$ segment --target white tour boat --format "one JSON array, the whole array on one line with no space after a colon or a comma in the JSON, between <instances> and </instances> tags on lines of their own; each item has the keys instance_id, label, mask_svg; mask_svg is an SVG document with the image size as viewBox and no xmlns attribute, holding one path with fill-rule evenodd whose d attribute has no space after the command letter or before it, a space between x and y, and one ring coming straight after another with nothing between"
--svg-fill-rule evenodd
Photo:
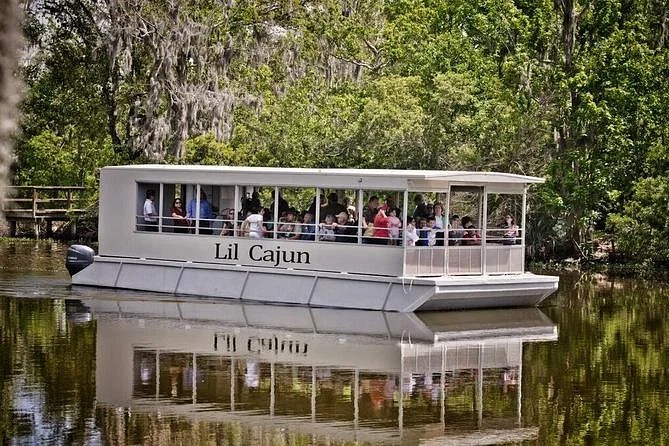
<instances>
[{"instance_id":1,"label":"white tour boat","mask_svg":"<svg viewBox=\"0 0 669 446\"><path fill-rule=\"evenodd\" d=\"M75 284L301 305L409 312L417 310L455 309L536 305L557 289L558 277L531 274L524 270L527 188L544 179L504 173L480 172L339 169L258 168L221 166L139 165L105 167L100 172L99 253L77 244L69 250L67 264Z\"/></svg>"}]
</instances>

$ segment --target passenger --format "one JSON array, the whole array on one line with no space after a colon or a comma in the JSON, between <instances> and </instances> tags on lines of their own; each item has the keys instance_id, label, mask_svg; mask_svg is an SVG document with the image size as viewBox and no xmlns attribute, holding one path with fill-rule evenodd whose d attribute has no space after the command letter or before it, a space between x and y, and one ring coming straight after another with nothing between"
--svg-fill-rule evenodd
<instances>
[{"instance_id":1,"label":"passenger","mask_svg":"<svg viewBox=\"0 0 669 446\"><path fill-rule=\"evenodd\" d=\"M435 228L439 230L444 230L447 226L446 218L443 214L443 207L441 203L438 202L434 204L433 210L433 214L435 219Z\"/></svg>"},{"instance_id":2,"label":"passenger","mask_svg":"<svg viewBox=\"0 0 669 446\"><path fill-rule=\"evenodd\" d=\"M181 198L175 198L171 210L172 223L173 227L173 232L178 233L188 233L189 222L186 217L186 213L183 208L183 204Z\"/></svg>"},{"instance_id":3,"label":"passenger","mask_svg":"<svg viewBox=\"0 0 669 446\"><path fill-rule=\"evenodd\" d=\"M518 226L516 225L514 217L508 214L505 217L505 231L503 235L502 243L505 245L511 245L516 244L518 235L519 235Z\"/></svg>"},{"instance_id":4,"label":"passenger","mask_svg":"<svg viewBox=\"0 0 669 446\"><path fill-rule=\"evenodd\" d=\"M158 232L158 214L156 211L154 200L155 200L155 192L152 188L146 191L146 198L143 207L143 217L144 225L141 225L142 229L141 230L152 232Z\"/></svg>"},{"instance_id":5,"label":"passenger","mask_svg":"<svg viewBox=\"0 0 669 446\"><path fill-rule=\"evenodd\" d=\"M456 213L451 216L448 233L448 246L458 246L462 244L462 240L464 233L460 225L460 218Z\"/></svg>"},{"instance_id":6,"label":"passenger","mask_svg":"<svg viewBox=\"0 0 669 446\"><path fill-rule=\"evenodd\" d=\"M441 203L436 202L433 209L435 221L435 229L437 230L436 239L436 246L444 246L444 237L445 231L444 231L447 226L446 218L443 214L443 207Z\"/></svg>"},{"instance_id":7,"label":"passenger","mask_svg":"<svg viewBox=\"0 0 669 446\"><path fill-rule=\"evenodd\" d=\"M334 216L342 212L347 212L346 207L338 202L338 197L336 192L330 192L327 197L327 203L325 207L321 211L321 215L326 215L330 214Z\"/></svg>"},{"instance_id":8,"label":"passenger","mask_svg":"<svg viewBox=\"0 0 669 446\"><path fill-rule=\"evenodd\" d=\"M374 227L373 238L370 243L377 244L388 244L389 232L389 220L384 210L379 208L378 212L374 218Z\"/></svg>"},{"instance_id":9,"label":"passenger","mask_svg":"<svg viewBox=\"0 0 669 446\"><path fill-rule=\"evenodd\" d=\"M433 204L429 203L426 204L428 218L434 216Z\"/></svg>"},{"instance_id":10,"label":"passenger","mask_svg":"<svg viewBox=\"0 0 669 446\"><path fill-rule=\"evenodd\" d=\"M325 218L322 216L327 215L323 213L323 209L327 206L327 202L326 198L324 194L320 194L320 210L321 218ZM316 211L316 197L314 197L308 209L308 211L315 219Z\"/></svg>"},{"instance_id":11,"label":"passenger","mask_svg":"<svg viewBox=\"0 0 669 446\"><path fill-rule=\"evenodd\" d=\"M407 246L411 247L416 246L416 243L420 238L418 234L414 223L414 219L412 217L408 217L407 221L406 234Z\"/></svg>"},{"instance_id":12,"label":"passenger","mask_svg":"<svg viewBox=\"0 0 669 446\"><path fill-rule=\"evenodd\" d=\"M336 215L337 221L332 224L334 230L335 238L335 242L351 243L356 242L357 230L357 225L350 225L347 212L342 211Z\"/></svg>"},{"instance_id":13,"label":"passenger","mask_svg":"<svg viewBox=\"0 0 669 446\"><path fill-rule=\"evenodd\" d=\"M253 213L253 210L260 209L261 205L258 191L254 191L251 196L252 197L247 197L242 199L242 205L241 214L245 216L250 212Z\"/></svg>"},{"instance_id":14,"label":"passenger","mask_svg":"<svg viewBox=\"0 0 669 446\"><path fill-rule=\"evenodd\" d=\"M244 218L241 223L238 232L238 236L241 237L249 237L250 223L247 219L249 216L253 214L250 210L245 214Z\"/></svg>"},{"instance_id":15,"label":"passenger","mask_svg":"<svg viewBox=\"0 0 669 446\"><path fill-rule=\"evenodd\" d=\"M378 196L372 196L365 207L363 207L362 216L367 224L372 224L378 210Z\"/></svg>"},{"instance_id":16,"label":"passenger","mask_svg":"<svg viewBox=\"0 0 669 446\"><path fill-rule=\"evenodd\" d=\"M434 216L432 216L427 218L427 227L429 230L427 233L427 246L435 246L437 241L437 235L438 231L436 230L435 225L436 222Z\"/></svg>"},{"instance_id":17,"label":"passenger","mask_svg":"<svg viewBox=\"0 0 669 446\"><path fill-rule=\"evenodd\" d=\"M235 213L234 209L225 209L223 215L227 219L223 221L220 236L234 236L234 230L235 224L234 226Z\"/></svg>"},{"instance_id":18,"label":"passenger","mask_svg":"<svg viewBox=\"0 0 669 446\"><path fill-rule=\"evenodd\" d=\"M388 228L389 236L388 245L398 245L400 238L400 230L402 226L402 222L400 220L397 216L397 209L393 207L388 207Z\"/></svg>"},{"instance_id":19,"label":"passenger","mask_svg":"<svg viewBox=\"0 0 669 446\"><path fill-rule=\"evenodd\" d=\"M350 197L346 196L345 196L343 200L343 204L346 208L349 215L353 214L353 215L357 214L356 207L356 206L352 204L352 201Z\"/></svg>"},{"instance_id":20,"label":"passenger","mask_svg":"<svg viewBox=\"0 0 669 446\"><path fill-rule=\"evenodd\" d=\"M394 198L392 196L388 195L385 202L381 207L383 208L386 213L386 215L389 215L389 210L393 208L396 212L396 216L400 216L401 212L400 210L395 204Z\"/></svg>"},{"instance_id":21,"label":"passenger","mask_svg":"<svg viewBox=\"0 0 669 446\"><path fill-rule=\"evenodd\" d=\"M279 226L278 231L278 237L283 238L289 239L296 240L300 239L300 231L299 224L295 221L295 217L296 211L290 208L286 211L283 223Z\"/></svg>"},{"instance_id":22,"label":"passenger","mask_svg":"<svg viewBox=\"0 0 669 446\"><path fill-rule=\"evenodd\" d=\"M282 197L281 193L279 193L278 206L278 216L281 217L289 210L289 205L287 201ZM274 197L275 195L274 191L272 191L272 197L273 201L270 206L270 213L273 215L275 207Z\"/></svg>"},{"instance_id":23,"label":"passenger","mask_svg":"<svg viewBox=\"0 0 669 446\"><path fill-rule=\"evenodd\" d=\"M212 234L212 230L210 228L210 220L215 218L211 205L207 200L207 196L204 190L200 189L199 219L200 217L199 225L200 229L199 234ZM189 201L187 216L190 220L195 220L197 202L195 198L194 198Z\"/></svg>"},{"instance_id":24,"label":"passenger","mask_svg":"<svg viewBox=\"0 0 669 446\"><path fill-rule=\"evenodd\" d=\"M348 207L347 209L348 217L348 221L350 225L357 225L358 218L357 216L357 212L354 208Z\"/></svg>"},{"instance_id":25,"label":"passenger","mask_svg":"<svg viewBox=\"0 0 669 446\"><path fill-rule=\"evenodd\" d=\"M474 226L470 217L464 216L462 220L464 231L462 242L463 245L481 245L480 236L477 229Z\"/></svg>"},{"instance_id":26,"label":"passenger","mask_svg":"<svg viewBox=\"0 0 669 446\"><path fill-rule=\"evenodd\" d=\"M307 211L303 216L303 220L300 226L300 240L307 241L315 241L315 225L311 222L313 222L313 215Z\"/></svg>"},{"instance_id":27,"label":"passenger","mask_svg":"<svg viewBox=\"0 0 669 446\"><path fill-rule=\"evenodd\" d=\"M266 231L271 232L274 228L274 224L273 219L274 211L273 209L263 208L263 219L266 230Z\"/></svg>"},{"instance_id":28,"label":"passenger","mask_svg":"<svg viewBox=\"0 0 669 446\"><path fill-rule=\"evenodd\" d=\"M429 216L427 206L422 195L421 194L417 194L414 199L415 207L412 215L415 218L426 218Z\"/></svg>"},{"instance_id":29,"label":"passenger","mask_svg":"<svg viewBox=\"0 0 669 446\"><path fill-rule=\"evenodd\" d=\"M248 233L249 237L258 239L264 237L267 232L267 229L264 224L264 219L265 209L261 208L248 216L245 220L248 224Z\"/></svg>"},{"instance_id":30,"label":"passenger","mask_svg":"<svg viewBox=\"0 0 669 446\"><path fill-rule=\"evenodd\" d=\"M324 222L319 224L319 236L318 241L335 241L336 237L335 236L333 224L334 222L334 218L331 214L327 214Z\"/></svg>"},{"instance_id":31,"label":"passenger","mask_svg":"<svg viewBox=\"0 0 669 446\"><path fill-rule=\"evenodd\" d=\"M417 230L419 238L416 242L416 246L428 246L429 240L429 235L430 229L427 225L427 219L423 218L417 218L418 229Z\"/></svg>"}]
</instances>

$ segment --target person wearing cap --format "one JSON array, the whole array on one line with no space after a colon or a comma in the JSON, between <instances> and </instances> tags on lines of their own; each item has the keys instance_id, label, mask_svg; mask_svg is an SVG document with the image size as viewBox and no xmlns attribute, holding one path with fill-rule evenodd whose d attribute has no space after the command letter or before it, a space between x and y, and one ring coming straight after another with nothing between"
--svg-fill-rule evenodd
<instances>
[{"instance_id":1,"label":"person wearing cap","mask_svg":"<svg viewBox=\"0 0 669 446\"><path fill-rule=\"evenodd\" d=\"M289 208L285 213L284 220L278 229L278 237L283 238L295 240L299 240L301 235L300 231L299 224L295 222L295 218L296 212L293 208Z\"/></svg>"},{"instance_id":2,"label":"person wearing cap","mask_svg":"<svg viewBox=\"0 0 669 446\"><path fill-rule=\"evenodd\" d=\"M336 242L351 243L357 241L357 224L352 225L348 220L348 212L343 211L336 214L336 221L332 225L334 230Z\"/></svg>"}]
</instances>

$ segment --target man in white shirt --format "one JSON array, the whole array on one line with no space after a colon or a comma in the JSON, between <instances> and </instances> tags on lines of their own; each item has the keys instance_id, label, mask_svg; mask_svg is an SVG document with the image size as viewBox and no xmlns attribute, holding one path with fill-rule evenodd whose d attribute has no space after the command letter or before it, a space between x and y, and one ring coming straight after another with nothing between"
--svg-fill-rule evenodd
<instances>
[{"instance_id":1,"label":"man in white shirt","mask_svg":"<svg viewBox=\"0 0 669 446\"><path fill-rule=\"evenodd\" d=\"M154 190L151 189L146 191L146 199L144 203L143 209L143 213L144 221L143 230L147 231L156 232L158 231L158 215L154 204L155 194Z\"/></svg>"}]
</instances>

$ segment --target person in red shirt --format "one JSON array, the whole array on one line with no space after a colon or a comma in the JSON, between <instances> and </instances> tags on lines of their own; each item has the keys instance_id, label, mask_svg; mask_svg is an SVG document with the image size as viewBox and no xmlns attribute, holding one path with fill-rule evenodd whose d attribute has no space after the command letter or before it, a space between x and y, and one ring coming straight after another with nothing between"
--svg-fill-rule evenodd
<instances>
[{"instance_id":1,"label":"person in red shirt","mask_svg":"<svg viewBox=\"0 0 669 446\"><path fill-rule=\"evenodd\" d=\"M384 210L380 208L374 218L374 232L373 236L374 238L372 243L377 244L386 244L389 236L389 229L388 231L389 220Z\"/></svg>"}]
</instances>

